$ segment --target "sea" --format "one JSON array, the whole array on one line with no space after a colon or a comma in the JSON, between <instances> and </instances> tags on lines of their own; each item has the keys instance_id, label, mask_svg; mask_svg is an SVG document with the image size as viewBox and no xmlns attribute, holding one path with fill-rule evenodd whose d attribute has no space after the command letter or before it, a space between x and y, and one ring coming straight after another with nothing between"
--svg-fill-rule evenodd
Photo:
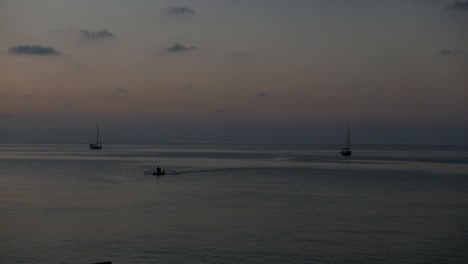
<instances>
[{"instance_id":1,"label":"sea","mask_svg":"<svg viewBox=\"0 0 468 264\"><path fill-rule=\"evenodd\" d=\"M339 156L340 145L276 144L201 144L104 145L102 150L90 150L86 144L0 144L0 263L92 263L110 261L114 264L123 263L468 263L468 145L354 145L352 157ZM153 176L150 172L159 166L168 173L163 176Z\"/></svg>"}]
</instances>

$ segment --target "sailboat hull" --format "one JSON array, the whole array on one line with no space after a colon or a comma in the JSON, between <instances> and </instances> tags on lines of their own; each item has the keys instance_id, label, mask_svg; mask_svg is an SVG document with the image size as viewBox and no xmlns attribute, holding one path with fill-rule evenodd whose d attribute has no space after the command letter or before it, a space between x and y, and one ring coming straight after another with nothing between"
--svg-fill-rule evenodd
<instances>
[{"instance_id":1,"label":"sailboat hull","mask_svg":"<svg viewBox=\"0 0 468 264\"><path fill-rule=\"evenodd\" d=\"M100 125L96 124L96 144L93 143L89 144L89 148L92 150L98 150L102 149L102 143L100 134L99 130L99 126Z\"/></svg>"},{"instance_id":2,"label":"sailboat hull","mask_svg":"<svg viewBox=\"0 0 468 264\"><path fill-rule=\"evenodd\" d=\"M102 149L102 145L90 144L90 149L97 150L98 150Z\"/></svg>"},{"instance_id":3,"label":"sailboat hull","mask_svg":"<svg viewBox=\"0 0 468 264\"><path fill-rule=\"evenodd\" d=\"M353 151L345 150L340 152L342 156L351 156L352 152Z\"/></svg>"},{"instance_id":4,"label":"sailboat hull","mask_svg":"<svg viewBox=\"0 0 468 264\"><path fill-rule=\"evenodd\" d=\"M349 124L347 127L347 134L346 143L346 147L342 148L341 149L340 154L343 156L351 156L352 152L351 147L350 133Z\"/></svg>"}]
</instances>

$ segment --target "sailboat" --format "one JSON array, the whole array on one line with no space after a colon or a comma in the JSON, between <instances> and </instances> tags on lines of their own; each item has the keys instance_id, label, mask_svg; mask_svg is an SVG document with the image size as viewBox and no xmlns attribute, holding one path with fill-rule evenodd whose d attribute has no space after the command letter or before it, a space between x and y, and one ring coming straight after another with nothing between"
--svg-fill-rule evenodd
<instances>
[{"instance_id":1,"label":"sailboat","mask_svg":"<svg viewBox=\"0 0 468 264\"><path fill-rule=\"evenodd\" d=\"M96 138L96 144L89 144L90 149L100 150L102 147L102 143L100 134L99 129L98 122L96 126L97 131Z\"/></svg>"},{"instance_id":2,"label":"sailboat","mask_svg":"<svg viewBox=\"0 0 468 264\"><path fill-rule=\"evenodd\" d=\"M347 134L346 143L346 147L342 148L340 152L342 156L351 156L352 152L351 147L350 133L349 124L347 127Z\"/></svg>"}]
</instances>

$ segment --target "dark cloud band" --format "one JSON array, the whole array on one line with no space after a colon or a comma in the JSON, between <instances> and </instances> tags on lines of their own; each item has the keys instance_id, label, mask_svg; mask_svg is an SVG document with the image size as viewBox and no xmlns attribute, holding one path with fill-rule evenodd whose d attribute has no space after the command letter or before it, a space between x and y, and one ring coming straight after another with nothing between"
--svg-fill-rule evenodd
<instances>
[{"instance_id":1,"label":"dark cloud band","mask_svg":"<svg viewBox=\"0 0 468 264\"><path fill-rule=\"evenodd\" d=\"M17 46L11 47L7 50L10 54L21 55L39 55L44 56L61 55L61 52L52 47L47 47L40 45L21 45Z\"/></svg>"},{"instance_id":2,"label":"dark cloud band","mask_svg":"<svg viewBox=\"0 0 468 264\"><path fill-rule=\"evenodd\" d=\"M171 15L178 16L191 15L192 15L196 12L192 9L187 7L178 7L170 6L165 9L166 14Z\"/></svg>"},{"instance_id":3,"label":"dark cloud band","mask_svg":"<svg viewBox=\"0 0 468 264\"><path fill-rule=\"evenodd\" d=\"M245 60L254 58L257 55L253 52L247 51L237 51L230 54L230 56L231 58L239 60Z\"/></svg>"},{"instance_id":4,"label":"dark cloud band","mask_svg":"<svg viewBox=\"0 0 468 264\"><path fill-rule=\"evenodd\" d=\"M117 89L114 91L120 94L127 94L130 92L126 89L120 88L121 89Z\"/></svg>"},{"instance_id":5,"label":"dark cloud band","mask_svg":"<svg viewBox=\"0 0 468 264\"><path fill-rule=\"evenodd\" d=\"M103 29L98 31L80 30L80 32L81 34L84 39L89 40L101 40L114 38L116 37L115 34L112 33L105 29Z\"/></svg>"},{"instance_id":6,"label":"dark cloud band","mask_svg":"<svg viewBox=\"0 0 468 264\"><path fill-rule=\"evenodd\" d=\"M15 118L15 116L10 114L0 114L0 118L3 119L11 119Z\"/></svg>"},{"instance_id":7,"label":"dark cloud band","mask_svg":"<svg viewBox=\"0 0 468 264\"><path fill-rule=\"evenodd\" d=\"M262 92L257 94L256 93L255 97L260 98L270 97L269 96L269 94L267 93Z\"/></svg>"},{"instance_id":8,"label":"dark cloud band","mask_svg":"<svg viewBox=\"0 0 468 264\"><path fill-rule=\"evenodd\" d=\"M171 46L166 49L166 52L177 53L181 53L186 52L197 48L194 46L186 46L180 43L177 43Z\"/></svg>"},{"instance_id":9,"label":"dark cloud band","mask_svg":"<svg viewBox=\"0 0 468 264\"><path fill-rule=\"evenodd\" d=\"M449 6L450 9L454 10L467 11L468 13L468 0L457 0L456 2Z\"/></svg>"},{"instance_id":10,"label":"dark cloud band","mask_svg":"<svg viewBox=\"0 0 468 264\"><path fill-rule=\"evenodd\" d=\"M439 53L442 55L448 55L452 53L452 51L447 49L443 49L445 50L441 50Z\"/></svg>"}]
</instances>

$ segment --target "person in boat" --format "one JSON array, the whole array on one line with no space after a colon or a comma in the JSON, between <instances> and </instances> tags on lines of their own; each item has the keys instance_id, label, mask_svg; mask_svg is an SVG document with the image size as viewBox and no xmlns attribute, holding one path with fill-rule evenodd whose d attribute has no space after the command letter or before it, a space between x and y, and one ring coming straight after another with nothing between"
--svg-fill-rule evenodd
<instances>
[{"instance_id":1,"label":"person in boat","mask_svg":"<svg viewBox=\"0 0 468 264\"><path fill-rule=\"evenodd\" d=\"M158 174L161 174L162 172L160 167L158 166L156 170L157 175Z\"/></svg>"}]
</instances>

